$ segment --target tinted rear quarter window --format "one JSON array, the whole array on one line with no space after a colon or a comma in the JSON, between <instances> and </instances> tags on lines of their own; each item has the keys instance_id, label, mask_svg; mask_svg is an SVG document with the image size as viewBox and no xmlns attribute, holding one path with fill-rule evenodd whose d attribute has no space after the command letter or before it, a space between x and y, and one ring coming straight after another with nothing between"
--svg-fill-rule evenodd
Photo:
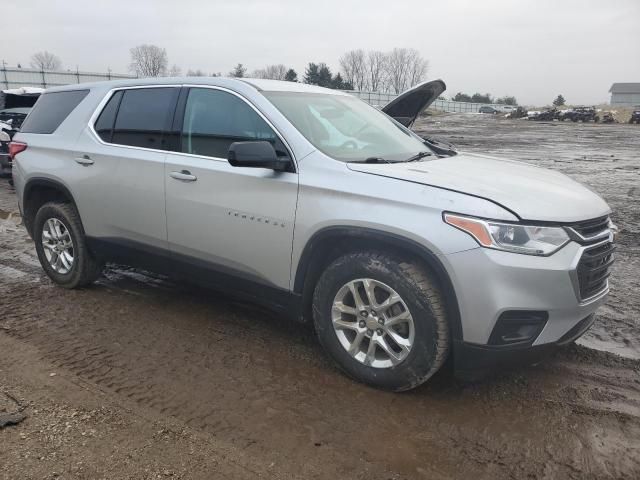
<instances>
[{"instance_id":1,"label":"tinted rear quarter window","mask_svg":"<svg viewBox=\"0 0 640 480\"><path fill-rule=\"evenodd\" d=\"M49 134L53 133L67 117L79 104L86 96L90 90L75 90L69 91L45 93L39 98L30 114L22 125L21 130L24 133Z\"/></svg>"},{"instance_id":2,"label":"tinted rear quarter window","mask_svg":"<svg viewBox=\"0 0 640 480\"><path fill-rule=\"evenodd\" d=\"M110 143L157 149L164 149L164 135L170 130L179 88L145 88L125 90L118 110Z\"/></svg>"}]
</instances>

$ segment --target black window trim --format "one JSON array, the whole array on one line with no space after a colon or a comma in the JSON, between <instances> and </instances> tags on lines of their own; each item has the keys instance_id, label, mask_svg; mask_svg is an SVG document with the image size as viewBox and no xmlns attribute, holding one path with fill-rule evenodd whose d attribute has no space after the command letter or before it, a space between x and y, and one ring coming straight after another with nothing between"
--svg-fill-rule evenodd
<instances>
[{"instance_id":1,"label":"black window trim","mask_svg":"<svg viewBox=\"0 0 640 480\"><path fill-rule=\"evenodd\" d=\"M98 120L100 115L110 100L116 92L128 90L154 88L181 88L181 85L145 85L125 87L120 87L109 90L99 104L89 120L89 128L95 139L95 140L104 145L115 147L166 153L169 151L165 149L157 149L107 142L101 138L95 129L95 124ZM124 95L124 93L120 100L114 119L114 125L112 126L110 140L112 139L115 122L117 118ZM174 116L175 112L178 96L173 106L173 111L170 116ZM169 130L164 133L171 133Z\"/></svg>"},{"instance_id":2,"label":"black window trim","mask_svg":"<svg viewBox=\"0 0 640 480\"><path fill-rule=\"evenodd\" d=\"M188 91L192 88L203 88L223 91L231 94L243 101L259 115L276 134L286 148L292 163L293 173L298 172L297 161L289 144L281 133L265 115L251 102L239 93L224 87L200 84L159 84L157 85L142 85L114 88L108 91L95 110L89 121L89 128L95 139L101 144L115 147L126 148L199 158L228 162L227 158L222 158L209 156L186 153L173 150L159 149L118 144L106 142L98 135L94 127L102 111L115 92L122 90L140 89L147 88L179 88L181 89L174 107L172 127L167 133L171 136L175 131L177 125L181 130Z\"/></svg>"}]
</instances>

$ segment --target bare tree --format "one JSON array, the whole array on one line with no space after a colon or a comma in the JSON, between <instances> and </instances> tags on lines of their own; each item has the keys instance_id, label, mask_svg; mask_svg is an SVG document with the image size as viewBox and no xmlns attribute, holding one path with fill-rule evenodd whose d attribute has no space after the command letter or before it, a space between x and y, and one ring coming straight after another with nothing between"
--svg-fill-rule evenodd
<instances>
[{"instance_id":1,"label":"bare tree","mask_svg":"<svg viewBox=\"0 0 640 480\"><path fill-rule=\"evenodd\" d=\"M285 80L288 70L286 66L282 64L276 64L274 65L269 65L262 69L258 69L253 71L252 76L255 78L271 79L280 80Z\"/></svg>"},{"instance_id":2,"label":"bare tree","mask_svg":"<svg viewBox=\"0 0 640 480\"><path fill-rule=\"evenodd\" d=\"M187 72L187 76L201 77L206 76L207 76L205 72L199 69L193 70L189 69Z\"/></svg>"},{"instance_id":3,"label":"bare tree","mask_svg":"<svg viewBox=\"0 0 640 480\"><path fill-rule=\"evenodd\" d=\"M367 55L367 64L368 86L371 91L376 92L382 89L384 85L386 75L387 75L386 63L388 58L387 54L381 51L370 51Z\"/></svg>"},{"instance_id":4,"label":"bare tree","mask_svg":"<svg viewBox=\"0 0 640 480\"><path fill-rule=\"evenodd\" d=\"M174 64L169 70L168 75L168 76L173 77L177 77L182 75L182 71L180 67Z\"/></svg>"},{"instance_id":5,"label":"bare tree","mask_svg":"<svg viewBox=\"0 0 640 480\"><path fill-rule=\"evenodd\" d=\"M360 49L356 49L345 53L339 60L340 65L344 78L344 82L351 84L355 90L364 90L367 88L368 80L366 57L364 50Z\"/></svg>"},{"instance_id":6,"label":"bare tree","mask_svg":"<svg viewBox=\"0 0 640 480\"><path fill-rule=\"evenodd\" d=\"M389 87L394 93L398 94L425 79L428 67L428 63L420 54L417 50L404 48L394 48L388 55L388 60L386 65L387 77Z\"/></svg>"},{"instance_id":7,"label":"bare tree","mask_svg":"<svg viewBox=\"0 0 640 480\"><path fill-rule=\"evenodd\" d=\"M408 59L409 64L407 72L407 78L408 82L405 88L409 88L416 85L426 79L428 68L428 61L422 57L418 51L410 48Z\"/></svg>"},{"instance_id":8,"label":"bare tree","mask_svg":"<svg viewBox=\"0 0 640 480\"><path fill-rule=\"evenodd\" d=\"M60 70L62 67L62 63L59 57L54 54L47 51L41 51L43 52L38 52L32 55L30 64L32 68L43 70Z\"/></svg>"},{"instance_id":9,"label":"bare tree","mask_svg":"<svg viewBox=\"0 0 640 480\"><path fill-rule=\"evenodd\" d=\"M130 70L135 73L140 77L156 77L163 76L167 73L168 60L166 50L155 45L143 44L130 49L131 59Z\"/></svg>"}]
</instances>

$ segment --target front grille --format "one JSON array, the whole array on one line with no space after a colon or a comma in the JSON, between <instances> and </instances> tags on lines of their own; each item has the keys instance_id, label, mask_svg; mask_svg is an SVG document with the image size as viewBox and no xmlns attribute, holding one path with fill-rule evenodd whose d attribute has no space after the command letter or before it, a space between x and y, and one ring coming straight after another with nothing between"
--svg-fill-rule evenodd
<instances>
[{"instance_id":1,"label":"front grille","mask_svg":"<svg viewBox=\"0 0 640 480\"><path fill-rule=\"evenodd\" d=\"M581 299L586 300L598 294L606 289L608 278L610 274L610 268L614 261L615 244L608 242L585 250L578 264L577 271L578 281Z\"/></svg>"},{"instance_id":2,"label":"front grille","mask_svg":"<svg viewBox=\"0 0 640 480\"><path fill-rule=\"evenodd\" d=\"M607 216L595 219L577 223L569 226L571 229L581 237L580 240L587 241L604 236L609 233L609 217Z\"/></svg>"}]
</instances>

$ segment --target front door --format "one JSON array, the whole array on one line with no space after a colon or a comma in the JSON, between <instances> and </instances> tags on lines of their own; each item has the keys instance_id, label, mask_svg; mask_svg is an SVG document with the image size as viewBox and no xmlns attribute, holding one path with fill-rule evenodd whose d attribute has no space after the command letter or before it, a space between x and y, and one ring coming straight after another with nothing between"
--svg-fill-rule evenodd
<instances>
[{"instance_id":1,"label":"front door","mask_svg":"<svg viewBox=\"0 0 640 480\"><path fill-rule=\"evenodd\" d=\"M192 87L186 93L181 121L182 127L176 153L168 153L165 169L167 224L169 246L176 259L211 271L211 281L216 284L214 272L223 274L220 278L240 278L251 282L239 284L248 288L256 288L255 284L289 290L291 254L298 186L298 173L282 172L259 168L232 167L226 159L229 146L236 141L265 140L271 142L279 155L290 157L290 153L273 129L246 100L232 92L220 88Z\"/></svg>"}]
</instances>

